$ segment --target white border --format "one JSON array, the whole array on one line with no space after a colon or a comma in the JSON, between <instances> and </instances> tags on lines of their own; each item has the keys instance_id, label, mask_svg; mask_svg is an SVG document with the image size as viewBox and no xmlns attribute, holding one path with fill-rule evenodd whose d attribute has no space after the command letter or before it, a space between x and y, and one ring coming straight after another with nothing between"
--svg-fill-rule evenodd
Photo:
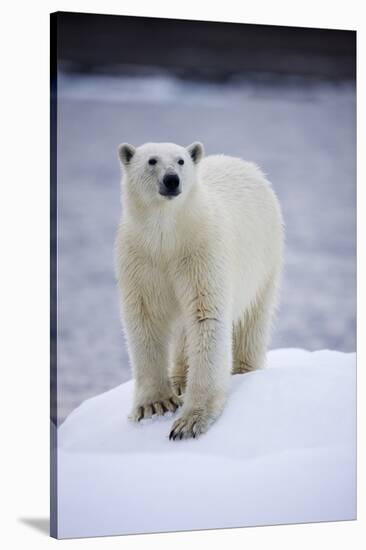
<instances>
[{"instance_id":1,"label":"white border","mask_svg":"<svg viewBox=\"0 0 366 550\"><path fill-rule=\"evenodd\" d=\"M126 537L109 537L101 539L83 539L58 542L21 522L19 518L47 517L48 513L48 333L49 281L48 253L49 233L48 209L49 197L49 98L48 93L49 71L49 13L56 10L255 23L349 29L358 29L358 110L359 118L358 147L358 208L366 204L365 180L365 97L365 39L365 20L362 16L362 3L351 0L340 5L331 0L298 2L277 0L273 2L259 0L249 3L227 0L216 4L189 0L176 4L162 0L147 1L137 0L127 3L107 1L59 1L43 2L8 2L1 7L1 131L2 137L0 210L1 297L0 304L1 326L1 448L1 544L5 549L35 546L38 550L58 544L71 548L88 547L158 548L162 550L173 545L177 549L193 544L255 549L265 547L286 549L315 547L350 548L357 549L363 547L362 537L365 533L365 477L362 465L366 464L365 451L365 409L363 397L365 380L361 365L365 364L365 346L361 340L365 335L365 292L359 287L358 325L359 329L358 367L359 443L359 496L358 521L329 524L298 525ZM358 282L366 280L364 239L366 234L365 217L359 214Z\"/></svg>"}]
</instances>

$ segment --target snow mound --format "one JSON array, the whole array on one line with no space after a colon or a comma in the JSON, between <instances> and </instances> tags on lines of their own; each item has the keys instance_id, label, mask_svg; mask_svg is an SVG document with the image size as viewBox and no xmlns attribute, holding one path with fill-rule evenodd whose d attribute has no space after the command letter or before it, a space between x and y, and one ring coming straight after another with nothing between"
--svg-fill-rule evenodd
<instances>
[{"instance_id":1,"label":"snow mound","mask_svg":"<svg viewBox=\"0 0 366 550\"><path fill-rule=\"evenodd\" d=\"M331 351L310 352L292 349L270 351L267 369L232 377L231 394L223 414L207 433L197 440L168 441L169 428L178 413L133 424L127 418L132 402L133 381L128 382L85 402L70 415L58 431L58 538L154 532L354 519L356 515L356 384L355 355Z\"/></svg>"}]
</instances>

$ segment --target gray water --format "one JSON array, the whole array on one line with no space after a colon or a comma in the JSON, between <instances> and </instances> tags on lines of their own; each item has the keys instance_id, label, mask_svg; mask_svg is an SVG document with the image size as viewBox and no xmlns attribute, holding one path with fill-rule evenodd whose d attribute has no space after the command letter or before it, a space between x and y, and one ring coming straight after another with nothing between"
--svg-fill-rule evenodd
<instances>
[{"instance_id":1,"label":"gray water","mask_svg":"<svg viewBox=\"0 0 366 550\"><path fill-rule=\"evenodd\" d=\"M137 145L149 141L170 141L186 145L198 139L204 143L207 154L224 153L256 162L268 176L281 202L286 225L286 257L281 304L271 347L300 347L312 350L325 348L346 351L355 351L356 271L356 126L355 87L349 83L325 83L311 81L241 82L228 85L214 85L183 82L164 76L128 78L60 75L58 93L58 414L59 422L85 399L113 387L131 377L126 349L120 326L118 300L113 269L113 245L120 212L120 170L115 149L122 140Z\"/></svg>"}]
</instances>

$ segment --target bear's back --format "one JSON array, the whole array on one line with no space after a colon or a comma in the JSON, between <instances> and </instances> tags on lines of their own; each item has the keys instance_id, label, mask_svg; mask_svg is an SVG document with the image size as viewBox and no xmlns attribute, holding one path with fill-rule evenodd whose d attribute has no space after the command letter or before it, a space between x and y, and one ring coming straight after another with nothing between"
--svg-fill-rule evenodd
<instances>
[{"instance_id":1,"label":"bear's back","mask_svg":"<svg viewBox=\"0 0 366 550\"><path fill-rule=\"evenodd\" d=\"M237 212L239 216L243 214L243 209L250 211L254 216L256 209L269 208L271 211L277 201L271 185L257 165L251 162L248 162L236 157L232 157L224 155L212 155L203 158L199 165L199 176L203 187L214 203L225 210L227 214L233 215Z\"/></svg>"},{"instance_id":2,"label":"bear's back","mask_svg":"<svg viewBox=\"0 0 366 550\"><path fill-rule=\"evenodd\" d=\"M243 250L250 250L253 242L259 243L259 249L263 250L267 256L270 255L268 243L275 241L279 244L282 238L282 229L283 221L278 200L271 185L258 166L253 163L237 158L224 155L214 155L203 158L199 165L199 175L206 197L209 201L220 226L221 232L226 227L227 235L226 240L236 240L238 256L243 257Z\"/></svg>"},{"instance_id":3,"label":"bear's back","mask_svg":"<svg viewBox=\"0 0 366 550\"><path fill-rule=\"evenodd\" d=\"M239 188L250 188L264 185L268 186L269 184L259 167L254 163L242 160L241 158L224 155L210 155L203 158L199 166L199 174L202 181L205 185L214 186L221 189L225 192L229 190L235 191Z\"/></svg>"}]
</instances>

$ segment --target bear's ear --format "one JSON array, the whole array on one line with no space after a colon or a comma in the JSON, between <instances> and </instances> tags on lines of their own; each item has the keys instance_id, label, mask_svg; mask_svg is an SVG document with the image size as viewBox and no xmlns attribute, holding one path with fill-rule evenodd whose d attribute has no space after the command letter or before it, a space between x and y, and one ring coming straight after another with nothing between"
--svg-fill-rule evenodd
<instances>
[{"instance_id":1,"label":"bear's ear","mask_svg":"<svg viewBox=\"0 0 366 550\"><path fill-rule=\"evenodd\" d=\"M191 157L194 163L198 163L204 155L204 148L202 143L198 142L193 143L187 147L187 150Z\"/></svg>"},{"instance_id":2,"label":"bear's ear","mask_svg":"<svg viewBox=\"0 0 366 550\"><path fill-rule=\"evenodd\" d=\"M131 145L126 143L123 143L118 146L118 154L119 158L123 165L128 165L130 162L136 151L135 147Z\"/></svg>"}]
</instances>

